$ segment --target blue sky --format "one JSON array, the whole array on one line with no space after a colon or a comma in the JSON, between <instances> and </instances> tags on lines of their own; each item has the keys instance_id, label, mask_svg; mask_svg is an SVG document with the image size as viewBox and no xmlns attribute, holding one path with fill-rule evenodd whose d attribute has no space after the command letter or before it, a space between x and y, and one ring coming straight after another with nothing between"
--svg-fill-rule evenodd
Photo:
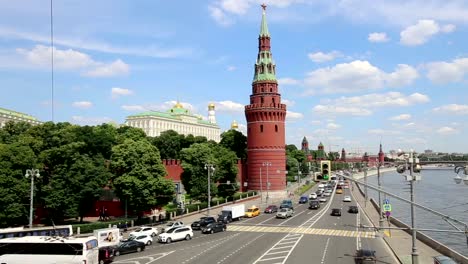
<instances>
[{"instance_id":1,"label":"blue sky","mask_svg":"<svg viewBox=\"0 0 468 264\"><path fill-rule=\"evenodd\" d=\"M288 104L286 142L300 146L303 136L307 137L313 149L322 141L328 150L340 151L343 147L349 152L377 152L379 142L383 142L384 150L413 148L417 151L428 149L447 152L468 152L467 128L468 112L467 76L468 72L468 2L461 0L379 0L194 0L110 1L65 0L53 2L54 23L55 103L54 120L83 124L97 124L113 121L122 124L128 115L147 110L167 110L178 100L194 113L207 116L207 103L215 102L217 120L223 131L229 129L232 120L237 120L245 132L244 106L249 102L261 15L260 3L267 3L267 18L283 103ZM51 120L50 8L49 1L20 1L0 1L0 107L30 114L43 121Z\"/></svg>"}]
</instances>

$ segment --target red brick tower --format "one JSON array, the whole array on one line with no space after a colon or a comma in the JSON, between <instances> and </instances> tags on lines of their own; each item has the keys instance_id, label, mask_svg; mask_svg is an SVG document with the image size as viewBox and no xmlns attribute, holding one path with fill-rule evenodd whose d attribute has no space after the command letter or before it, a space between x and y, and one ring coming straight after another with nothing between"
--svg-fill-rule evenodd
<instances>
[{"instance_id":1,"label":"red brick tower","mask_svg":"<svg viewBox=\"0 0 468 264\"><path fill-rule=\"evenodd\" d=\"M250 104L245 106L245 114L247 122L248 177L248 190L258 190L269 191L271 196L284 196L286 187L286 173L285 175L286 166L285 131L286 104L281 104L281 96L278 90L278 83L275 75L276 69L270 48L270 36L267 25L265 12L266 6L262 5L263 10L260 33L258 38L259 44L259 50L255 66L254 76L252 84L252 93L250 96ZM267 176L270 183L268 188L267 181Z\"/></svg>"},{"instance_id":2,"label":"red brick tower","mask_svg":"<svg viewBox=\"0 0 468 264\"><path fill-rule=\"evenodd\" d=\"M384 157L385 155L382 149L382 144L380 144L380 147L378 155L378 159L379 163L383 165L384 163Z\"/></svg>"}]
</instances>

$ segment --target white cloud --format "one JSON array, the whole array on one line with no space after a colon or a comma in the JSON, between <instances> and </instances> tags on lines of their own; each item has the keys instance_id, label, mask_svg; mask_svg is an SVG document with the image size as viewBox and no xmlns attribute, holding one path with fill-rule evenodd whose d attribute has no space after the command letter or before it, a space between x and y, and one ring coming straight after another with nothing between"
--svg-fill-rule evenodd
<instances>
[{"instance_id":1,"label":"white cloud","mask_svg":"<svg viewBox=\"0 0 468 264\"><path fill-rule=\"evenodd\" d=\"M425 20L420 20L414 25L409 26L400 33L400 43L404 45L412 46L421 45L427 42L431 36L441 32L444 33L449 33L455 31L455 26L451 24L445 25L440 27L438 23L433 20L423 19Z\"/></svg>"},{"instance_id":2,"label":"white cloud","mask_svg":"<svg viewBox=\"0 0 468 264\"><path fill-rule=\"evenodd\" d=\"M313 120L309 122L312 124L315 125L320 125L322 122L319 120Z\"/></svg>"},{"instance_id":3,"label":"white cloud","mask_svg":"<svg viewBox=\"0 0 468 264\"><path fill-rule=\"evenodd\" d=\"M133 91L129 89L123 88L113 87L111 90L112 99L113 98L117 98L121 96L133 95Z\"/></svg>"},{"instance_id":4,"label":"white cloud","mask_svg":"<svg viewBox=\"0 0 468 264\"><path fill-rule=\"evenodd\" d=\"M108 77L115 76L128 75L130 69L128 64L125 63L121 60L119 59L110 64L104 65L99 66L92 70L85 73L84 75L94 77Z\"/></svg>"},{"instance_id":5,"label":"white cloud","mask_svg":"<svg viewBox=\"0 0 468 264\"><path fill-rule=\"evenodd\" d=\"M121 108L127 111L143 111L147 110L144 106L138 105L122 105Z\"/></svg>"},{"instance_id":6,"label":"white cloud","mask_svg":"<svg viewBox=\"0 0 468 264\"><path fill-rule=\"evenodd\" d=\"M277 80L279 85L296 85L300 84L300 81L292 78L287 78L287 77L285 78L281 78Z\"/></svg>"},{"instance_id":7,"label":"white cloud","mask_svg":"<svg viewBox=\"0 0 468 264\"><path fill-rule=\"evenodd\" d=\"M281 102L281 103L285 104L289 107L291 107L295 105L295 101L290 100L286 99L282 99Z\"/></svg>"},{"instance_id":8,"label":"white cloud","mask_svg":"<svg viewBox=\"0 0 468 264\"><path fill-rule=\"evenodd\" d=\"M114 120L108 117L90 117L76 116L72 116L71 121L73 123L81 125L99 125L105 123L111 123L109 122L115 123Z\"/></svg>"},{"instance_id":9,"label":"white cloud","mask_svg":"<svg viewBox=\"0 0 468 264\"><path fill-rule=\"evenodd\" d=\"M72 103L73 107L84 109L87 109L93 106L93 104L91 102L87 101L77 101Z\"/></svg>"},{"instance_id":10,"label":"white cloud","mask_svg":"<svg viewBox=\"0 0 468 264\"><path fill-rule=\"evenodd\" d=\"M399 114L401 115L391 117L391 118L388 119L391 120L400 121L403 120L408 120L412 117L411 116L410 114Z\"/></svg>"},{"instance_id":11,"label":"white cloud","mask_svg":"<svg viewBox=\"0 0 468 264\"><path fill-rule=\"evenodd\" d=\"M342 126L335 123L328 123L327 125L327 129L334 130L335 130L341 127Z\"/></svg>"},{"instance_id":12,"label":"white cloud","mask_svg":"<svg viewBox=\"0 0 468 264\"><path fill-rule=\"evenodd\" d=\"M72 49L62 50L53 47L54 59L54 68L58 70L81 70L83 75L93 77L108 77L120 74L128 74L129 70L129 66L120 59L110 63L106 63L93 60L89 55ZM31 64L41 67L50 67L52 48L41 45L36 45L33 49L29 50L23 49L16 49L17 53L24 57Z\"/></svg>"},{"instance_id":13,"label":"white cloud","mask_svg":"<svg viewBox=\"0 0 468 264\"><path fill-rule=\"evenodd\" d=\"M373 32L375 33L370 33L368 36L368 41L376 43L388 42L390 40L386 34L385 32Z\"/></svg>"},{"instance_id":14,"label":"white cloud","mask_svg":"<svg viewBox=\"0 0 468 264\"><path fill-rule=\"evenodd\" d=\"M332 67L321 68L308 73L305 81L306 89L305 94L310 95L318 93L346 93L380 89L386 86L393 87L398 87L411 84L419 75L415 68L405 64L399 64L393 73L387 73L374 66L367 61L356 60L349 63L344 63L338 64Z\"/></svg>"},{"instance_id":15,"label":"white cloud","mask_svg":"<svg viewBox=\"0 0 468 264\"><path fill-rule=\"evenodd\" d=\"M303 114L302 113L294 112L287 110L286 116L286 120L289 121L294 121L299 120L303 118Z\"/></svg>"},{"instance_id":16,"label":"white cloud","mask_svg":"<svg viewBox=\"0 0 468 264\"><path fill-rule=\"evenodd\" d=\"M468 105L450 104L448 105L446 105L434 108L432 111L438 113L443 113L459 115L468 115Z\"/></svg>"},{"instance_id":17,"label":"white cloud","mask_svg":"<svg viewBox=\"0 0 468 264\"><path fill-rule=\"evenodd\" d=\"M330 61L343 56L339 51L332 51L328 53L318 52L314 53L310 53L308 54L308 58L315 62L319 63L324 62Z\"/></svg>"},{"instance_id":18,"label":"white cloud","mask_svg":"<svg viewBox=\"0 0 468 264\"><path fill-rule=\"evenodd\" d=\"M234 21L227 16L227 15L221 8L213 6L210 6L209 9L211 17L219 24L223 26L228 26L232 24L233 22Z\"/></svg>"},{"instance_id":19,"label":"white cloud","mask_svg":"<svg viewBox=\"0 0 468 264\"><path fill-rule=\"evenodd\" d=\"M216 111L228 113L243 113L245 108L246 107L242 104L231 101L220 101L215 103L215 107Z\"/></svg>"},{"instance_id":20,"label":"white cloud","mask_svg":"<svg viewBox=\"0 0 468 264\"><path fill-rule=\"evenodd\" d=\"M237 68L236 67L231 65L232 66L228 66L227 69L229 71L235 71Z\"/></svg>"},{"instance_id":21,"label":"white cloud","mask_svg":"<svg viewBox=\"0 0 468 264\"><path fill-rule=\"evenodd\" d=\"M424 66L427 70L427 77L434 83L441 84L445 83L462 81L468 72L468 58L458 58L460 59L455 59L451 62L446 62L442 61L429 63Z\"/></svg>"},{"instance_id":22,"label":"white cloud","mask_svg":"<svg viewBox=\"0 0 468 264\"><path fill-rule=\"evenodd\" d=\"M376 135L398 135L402 133L402 132L397 130L379 129L370 129L366 132L369 134Z\"/></svg>"},{"instance_id":23,"label":"white cloud","mask_svg":"<svg viewBox=\"0 0 468 264\"><path fill-rule=\"evenodd\" d=\"M372 114L372 111L369 110L364 108L333 105L318 105L313 108L313 112L319 115L325 115L329 114L336 115L344 115L363 116L368 116Z\"/></svg>"},{"instance_id":24,"label":"white cloud","mask_svg":"<svg viewBox=\"0 0 468 264\"><path fill-rule=\"evenodd\" d=\"M444 127L439 128L436 132L439 134L444 135L448 135L457 134L460 132L456 129L451 127L444 126Z\"/></svg>"}]
</instances>

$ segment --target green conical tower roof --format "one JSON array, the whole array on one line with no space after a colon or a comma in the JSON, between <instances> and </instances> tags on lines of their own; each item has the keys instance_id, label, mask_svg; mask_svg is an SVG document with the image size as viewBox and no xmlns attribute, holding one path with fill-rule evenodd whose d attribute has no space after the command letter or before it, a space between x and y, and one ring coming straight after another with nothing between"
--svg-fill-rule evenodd
<instances>
[{"instance_id":1,"label":"green conical tower roof","mask_svg":"<svg viewBox=\"0 0 468 264\"><path fill-rule=\"evenodd\" d=\"M265 13L266 5L264 4L262 4L263 11L262 14L262 19L261 23L260 36L270 36L269 33L266 18L266 11Z\"/></svg>"}]
</instances>

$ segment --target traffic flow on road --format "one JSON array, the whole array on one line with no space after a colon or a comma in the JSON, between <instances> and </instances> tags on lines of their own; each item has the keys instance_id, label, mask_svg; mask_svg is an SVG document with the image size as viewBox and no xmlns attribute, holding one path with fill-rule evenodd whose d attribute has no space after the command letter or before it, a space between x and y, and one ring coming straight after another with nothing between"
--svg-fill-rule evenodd
<instances>
[{"instance_id":1,"label":"traffic flow on road","mask_svg":"<svg viewBox=\"0 0 468 264\"><path fill-rule=\"evenodd\" d=\"M236 209L225 207L219 216L202 216L199 220L173 227L153 237L153 243L146 243L139 253L122 255L114 257L114 263L130 264L169 263L255 263L333 263L398 263L391 251L380 237L372 230L358 228L361 224L369 226L369 221L356 204L350 189L344 188L344 183L338 181L320 183L303 196L281 201L277 204L255 205L245 206L245 213L235 221L226 221ZM240 212L234 212L237 217ZM321 198L328 198L324 202ZM307 198L306 204L303 197Z\"/></svg>"}]
</instances>

